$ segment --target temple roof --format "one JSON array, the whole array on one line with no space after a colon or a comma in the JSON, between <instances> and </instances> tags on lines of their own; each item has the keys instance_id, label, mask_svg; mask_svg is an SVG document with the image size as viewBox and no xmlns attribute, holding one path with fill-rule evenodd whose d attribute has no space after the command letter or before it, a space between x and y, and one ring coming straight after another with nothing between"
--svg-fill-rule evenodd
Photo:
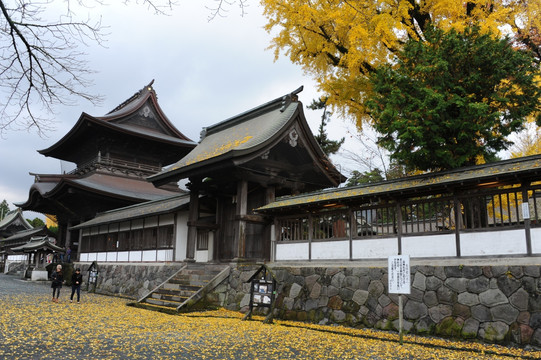
<instances>
[{"instance_id":1,"label":"temple roof","mask_svg":"<svg viewBox=\"0 0 541 360\"><path fill-rule=\"evenodd\" d=\"M77 229L117 222L130 220L150 216L154 216L173 212L188 207L190 199L190 194L183 194L159 200L151 201L105 212L99 214L93 219L70 228L71 229Z\"/></svg>"},{"instance_id":2,"label":"temple roof","mask_svg":"<svg viewBox=\"0 0 541 360\"><path fill-rule=\"evenodd\" d=\"M48 230L46 226L41 226L43 227L32 228L27 230L23 230L16 233L11 236L0 241L6 242L14 240L23 239L29 239L32 237L40 235L48 235Z\"/></svg>"},{"instance_id":3,"label":"temple roof","mask_svg":"<svg viewBox=\"0 0 541 360\"><path fill-rule=\"evenodd\" d=\"M130 156L151 156L160 160L165 165L171 164L186 154L197 144L181 133L168 119L158 104L157 97L151 83L146 86L106 115L101 117L95 117L82 112L77 122L69 132L60 140L48 148L38 151L40 154L80 164L90 154L96 155L100 151L118 144L118 148L126 149Z\"/></svg>"},{"instance_id":4,"label":"temple roof","mask_svg":"<svg viewBox=\"0 0 541 360\"><path fill-rule=\"evenodd\" d=\"M259 208L255 212L264 213L271 213L282 212L295 209L301 209L305 210L324 207L330 204L336 205L355 202L360 203L369 199L383 198L393 196L399 197L418 196L435 192L446 193L452 193L454 187L458 187L462 189L474 188L494 187L533 181L538 181L541 175L541 155L507 160L491 163L455 169L450 171L431 173L381 182L303 194L296 196L285 196L278 198L274 202Z\"/></svg>"},{"instance_id":5,"label":"temple roof","mask_svg":"<svg viewBox=\"0 0 541 360\"><path fill-rule=\"evenodd\" d=\"M177 193L155 187L143 179L132 178L100 173L91 173L84 176L35 174L36 182L31 186L28 199L25 203L15 204L22 209L57 215L65 214L79 218L93 217L96 213L123 206L131 205L137 203L165 198Z\"/></svg>"},{"instance_id":6,"label":"temple roof","mask_svg":"<svg viewBox=\"0 0 541 360\"><path fill-rule=\"evenodd\" d=\"M53 244L48 236L40 236L38 237L32 237L29 242L23 245L17 247L11 248L11 251L15 253L25 253L37 251L39 250L44 251L48 250L56 252L64 252L64 249L60 247Z\"/></svg>"},{"instance_id":7,"label":"temple roof","mask_svg":"<svg viewBox=\"0 0 541 360\"><path fill-rule=\"evenodd\" d=\"M21 226L26 229L33 229L33 226L27 222L27 221L24 217L22 211L22 209L15 209L17 210L10 211L7 213L5 217L1 220L0 221L0 230L6 229L7 228L11 225L16 223L16 224Z\"/></svg>"},{"instance_id":8,"label":"temple roof","mask_svg":"<svg viewBox=\"0 0 541 360\"><path fill-rule=\"evenodd\" d=\"M345 179L337 170L323 152L313 136L305 119L301 104L297 99L297 95L302 89L302 87L293 92L209 127L203 129L202 138L199 143L191 152L176 163L158 174L151 175L148 179L156 184L191 177L206 177L228 169L240 168L270 177L274 174L284 180L311 183L317 188L335 186Z\"/></svg>"}]
</instances>

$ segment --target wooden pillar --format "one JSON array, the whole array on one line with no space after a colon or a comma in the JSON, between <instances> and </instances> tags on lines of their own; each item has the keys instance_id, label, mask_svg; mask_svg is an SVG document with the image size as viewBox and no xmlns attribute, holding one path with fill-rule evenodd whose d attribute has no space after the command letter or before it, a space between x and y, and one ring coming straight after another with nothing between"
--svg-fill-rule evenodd
<instances>
[{"instance_id":1,"label":"wooden pillar","mask_svg":"<svg viewBox=\"0 0 541 360\"><path fill-rule=\"evenodd\" d=\"M354 212L348 207L349 228L349 261L353 260L353 233L357 231L356 228L356 219L355 212Z\"/></svg>"},{"instance_id":2,"label":"wooden pillar","mask_svg":"<svg viewBox=\"0 0 541 360\"><path fill-rule=\"evenodd\" d=\"M247 214L247 206L248 184L246 180L240 180L237 184L237 196L236 211L235 222L236 220L235 229L235 234L237 238L237 245L236 254L235 258L238 260L246 258L246 222L245 217Z\"/></svg>"},{"instance_id":3,"label":"wooden pillar","mask_svg":"<svg viewBox=\"0 0 541 360\"><path fill-rule=\"evenodd\" d=\"M66 249L71 246L71 230L69 230L72 225L72 221L70 220L68 220L66 228L66 235L65 244L64 248Z\"/></svg>"},{"instance_id":4,"label":"wooden pillar","mask_svg":"<svg viewBox=\"0 0 541 360\"><path fill-rule=\"evenodd\" d=\"M462 224L461 208L461 204L457 197L455 196L454 195L453 204L454 202L453 208L455 220L455 238L456 256L459 257L461 256L460 229Z\"/></svg>"},{"instance_id":5,"label":"wooden pillar","mask_svg":"<svg viewBox=\"0 0 541 360\"><path fill-rule=\"evenodd\" d=\"M190 199L189 212L188 227L187 242L186 253L186 257L185 261L191 262L195 261L195 253L197 233L196 222L198 220L199 212L199 193L198 189L192 189L190 192Z\"/></svg>"},{"instance_id":6,"label":"wooden pillar","mask_svg":"<svg viewBox=\"0 0 541 360\"><path fill-rule=\"evenodd\" d=\"M396 228L397 233L398 249L398 254L396 255L402 255L402 237L403 231L402 224L403 218L402 220L402 215L400 202L397 202L395 209L396 213L396 222L397 230Z\"/></svg>"},{"instance_id":7,"label":"wooden pillar","mask_svg":"<svg viewBox=\"0 0 541 360\"><path fill-rule=\"evenodd\" d=\"M531 184L523 184L522 189L523 218L524 222L525 234L526 247L527 255L532 255L531 232L531 221L529 211L529 207L528 186Z\"/></svg>"}]
</instances>

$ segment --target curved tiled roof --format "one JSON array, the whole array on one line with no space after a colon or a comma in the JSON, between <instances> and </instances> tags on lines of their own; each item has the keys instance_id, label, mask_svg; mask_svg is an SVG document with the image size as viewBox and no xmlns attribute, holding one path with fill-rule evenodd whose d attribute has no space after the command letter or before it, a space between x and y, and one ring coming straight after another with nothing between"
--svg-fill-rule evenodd
<instances>
[{"instance_id":1,"label":"curved tiled roof","mask_svg":"<svg viewBox=\"0 0 541 360\"><path fill-rule=\"evenodd\" d=\"M325 155L315 140L304 117L301 103L297 101L297 95L302 89L302 87L290 94L283 96L250 110L211 126L203 129L202 138L197 146L181 160L157 174L150 176L148 180L158 183L185 178L196 172L202 173L211 171L218 163L222 164L226 161L234 160L237 165L249 160L249 156L255 156L283 137L293 124L299 127L298 132L305 134L307 150L315 164L320 164L319 169L328 179L329 186L340 184L341 175L327 159ZM240 159L245 156L244 160Z\"/></svg>"},{"instance_id":2,"label":"curved tiled roof","mask_svg":"<svg viewBox=\"0 0 541 360\"><path fill-rule=\"evenodd\" d=\"M188 206L190 199L190 194L184 194L158 200L146 202L97 214L95 218L86 222L77 225L70 228L71 229L77 229L115 222L124 221L153 215L153 216L172 212Z\"/></svg>"},{"instance_id":3,"label":"curved tiled roof","mask_svg":"<svg viewBox=\"0 0 541 360\"><path fill-rule=\"evenodd\" d=\"M23 226L28 229L32 229L33 228L31 224L29 224L22 214L22 209L17 209L7 213L5 217L1 220L0 221L0 229L4 229L17 220L19 220L22 226Z\"/></svg>"},{"instance_id":4,"label":"curved tiled roof","mask_svg":"<svg viewBox=\"0 0 541 360\"><path fill-rule=\"evenodd\" d=\"M45 149L38 150L39 154L77 163L73 149L77 149L77 145L82 141L85 141L100 129L106 134L124 134L157 144L163 144L170 152L177 148L177 152L184 154L197 144L179 131L170 121L162 110L157 101L157 97L150 83L114 110L101 117L94 117L83 112L76 123L69 132L53 145ZM144 119L146 115L152 115L152 120L145 120L154 125L154 128L139 124L130 123L129 119L142 112L146 114L139 117ZM93 125L94 129L90 130Z\"/></svg>"}]
</instances>

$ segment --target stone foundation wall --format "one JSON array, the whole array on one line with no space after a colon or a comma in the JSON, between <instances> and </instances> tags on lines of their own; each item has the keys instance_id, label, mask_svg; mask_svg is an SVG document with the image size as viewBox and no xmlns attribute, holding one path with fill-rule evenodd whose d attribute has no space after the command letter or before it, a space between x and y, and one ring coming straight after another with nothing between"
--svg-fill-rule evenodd
<instances>
[{"instance_id":1,"label":"stone foundation wall","mask_svg":"<svg viewBox=\"0 0 541 360\"><path fill-rule=\"evenodd\" d=\"M411 266L412 286L410 295L403 295L405 332L519 345L541 347L541 266ZM348 267L290 267L274 264L270 267L277 281L276 305L274 313L277 318L325 324L337 324L354 327L365 327L388 330L398 330L398 294L388 294L387 268L354 266ZM120 295L136 299L146 294L179 270L183 264L100 264L96 291L100 293ZM247 281L261 265L233 264L229 278L207 295L206 302L232 310L247 311L250 299L250 285ZM89 264L81 265L86 283Z\"/></svg>"},{"instance_id":2,"label":"stone foundation wall","mask_svg":"<svg viewBox=\"0 0 541 360\"><path fill-rule=\"evenodd\" d=\"M405 332L511 344L541 346L541 275L539 266L411 266L412 286L410 295L403 295L404 325ZM354 327L365 327L388 330L398 330L398 295L388 293L387 268L349 267L345 268L315 267L282 267L275 265L271 267L278 283L275 313L277 318L325 324L337 324ZM239 266L231 273L228 286L226 307L233 310L248 311L250 285L246 283L257 267Z\"/></svg>"},{"instance_id":3,"label":"stone foundation wall","mask_svg":"<svg viewBox=\"0 0 541 360\"><path fill-rule=\"evenodd\" d=\"M95 288L98 293L113 295L119 295L136 300L145 295L156 287L161 284L178 271L184 265L180 263L170 263L166 264L98 264L98 276ZM83 289L87 289L88 273L89 263L83 264L75 264L74 267L80 267L84 280ZM92 289L92 284L89 288Z\"/></svg>"}]
</instances>

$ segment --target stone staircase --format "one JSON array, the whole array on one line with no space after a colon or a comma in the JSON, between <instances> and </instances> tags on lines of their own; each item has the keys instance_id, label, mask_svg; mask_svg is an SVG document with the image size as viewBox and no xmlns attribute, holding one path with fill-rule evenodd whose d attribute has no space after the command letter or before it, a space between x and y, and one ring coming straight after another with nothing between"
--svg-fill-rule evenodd
<instances>
[{"instance_id":1,"label":"stone staircase","mask_svg":"<svg viewBox=\"0 0 541 360\"><path fill-rule=\"evenodd\" d=\"M229 276L230 269L229 265L203 264L192 263L185 266L163 283L137 301L136 306L168 313L176 313L184 311L192 310L198 306L205 307L198 302L204 298L206 294L212 290Z\"/></svg>"}]
</instances>

